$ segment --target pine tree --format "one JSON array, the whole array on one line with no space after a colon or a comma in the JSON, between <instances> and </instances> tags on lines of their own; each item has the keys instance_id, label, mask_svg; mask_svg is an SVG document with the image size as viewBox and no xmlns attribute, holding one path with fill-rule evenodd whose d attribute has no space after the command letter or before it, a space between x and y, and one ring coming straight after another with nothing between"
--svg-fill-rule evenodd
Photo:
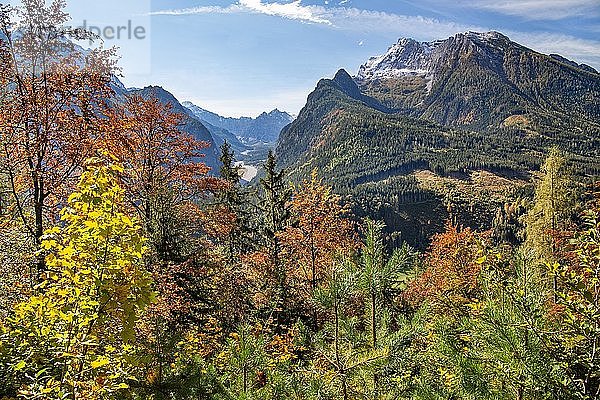
<instances>
[{"instance_id":1,"label":"pine tree","mask_svg":"<svg viewBox=\"0 0 600 400\"><path fill-rule=\"evenodd\" d=\"M415 265L416 252L408 247L404 247L395 251L392 256L386 260L383 232L385 225L381 222L366 220L365 240L358 266L358 286L366 300L367 309L365 314L369 317L370 348L374 351L385 349L390 344L391 334L389 323L390 315L389 305L390 301L389 297L394 291L394 286L401 278L402 274ZM375 370L372 381L372 399L379 399L379 377Z\"/></svg>"},{"instance_id":2,"label":"pine tree","mask_svg":"<svg viewBox=\"0 0 600 400\"><path fill-rule=\"evenodd\" d=\"M315 361L324 366L327 375L332 377L331 388L336 397L345 400L360 398L368 398L369 392L375 393L366 381L374 376L379 366L387 357L390 349L382 346L374 348L369 340L368 334L365 330L360 328L360 319L349 311L359 287L359 275L356 270L356 265L350 256L337 259L330 270L326 282L314 292L314 301L329 317L323 329L318 332L316 341L317 347Z\"/></svg>"},{"instance_id":3,"label":"pine tree","mask_svg":"<svg viewBox=\"0 0 600 400\"><path fill-rule=\"evenodd\" d=\"M240 185L240 168L235 165L235 155L232 149L230 144L226 141L221 145L220 149L221 153L220 152L219 160L221 164L220 171L220 177L228 183L233 187Z\"/></svg>"},{"instance_id":4,"label":"pine tree","mask_svg":"<svg viewBox=\"0 0 600 400\"><path fill-rule=\"evenodd\" d=\"M304 180L294 193L291 209L294 217L297 222L286 229L282 236L285 257L291 268L294 282L296 301L307 303L302 306L312 308L310 302L315 290L324 283L331 272L337 254L352 254L359 246L353 223L346 215L349 210L340 204L340 197L332 192L332 188L325 186L314 170L310 179ZM316 313L313 313L313 325L316 329L318 323Z\"/></svg>"}]
</instances>

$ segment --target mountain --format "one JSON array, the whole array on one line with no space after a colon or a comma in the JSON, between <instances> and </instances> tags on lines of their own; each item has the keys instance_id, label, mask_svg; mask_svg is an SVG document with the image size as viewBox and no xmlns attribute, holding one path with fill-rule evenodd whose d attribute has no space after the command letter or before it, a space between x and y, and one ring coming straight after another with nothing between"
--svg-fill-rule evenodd
<instances>
[{"instance_id":1,"label":"mountain","mask_svg":"<svg viewBox=\"0 0 600 400\"><path fill-rule=\"evenodd\" d=\"M172 111L183 115L182 130L197 139L209 143L210 147L204 150L206 156L201 160L215 171L218 170L219 163L218 159L219 151L219 140L214 137L209 129L175 98L171 93L159 86L149 86L142 89L134 89L127 92L129 94L136 94L146 99L153 98L157 98L161 103L171 105Z\"/></svg>"},{"instance_id":2,"label":"mountain","mask_svg":"<svg viewBox=\"0 0 600 400\"><path fill-rule=\"evenodd\" d=\"M554 122L565 117L569 120L597 127L600 116L600 75L592 67L581 65L557 55L544 55L513 42L507 37L497 32L478 33L469 32L456 35L448 39L429 42L418 42L412 39L401 39L383 55L372 58L360 67L356 80L363 92L379 100L386 106L396 111L448 125L459 126L477 129L498 128L512 120L516 116L533 124L540 123L551 129L556 128ZM552 123L548 125L543 122L549 118Z\"/></svg>"},{"instance_id":3,"label":"mountain","mask_svg":"<svg viewBox=\"0 0 600 400\"><path fill-rule=\"evenodd\" d=\"M189 109L198 118L203 121L231 132L238 137L238 139L247 144L253 144L257 142L268 143L276 143L282 128L292 122L293 117L287 113L276 109L268 113L264 112L256 118L245 117L237 118L223 117L219 115L201 108L190 102L184 102L183 105Z\"/></svg>"},{"instance_id":4,"label":"mountain","mask_svg":"<svg viewBox=\"0 0 600 400\"><path fill-rule=\"evenodd\" d=\"M600 166L600 75L591 68L560 58L544 55L524 47L495 32L483 33L468 32L440 41L420 43L411 39L401 39L384 55L372 58L360 68L354 79L342 69L331 79L320 80L296 120L282 131L276 150L280 162L294 180L306 177L314 167L354 209L356 214L385 220L390 229L403 232L404 238L417 245L425 245L427 237L441 229L446 217L479 229L489 228L498 209L529 190L531 176L536 173L549 147L558 145L569 154L580 173L598 175Z\"/></svg>"},{"instance_id":5,"label":"mountain","mask_svg":"<svg viewBox=\"0 0 600 400\"><path fill-rule=\"evenodd\" d=\"M226 139L238 155L250 149L249 147L244 144L233 134L225 129L211 124L196 117L192 111L185 107L168 91L158 86L150 86L142 89L136 88L132 88L126 89L116 76L111 84L117 102L124 102L127 95L138 94L144 98L157 97L162 103L171 105L174 112L184 115L184 119L183 130L198 139L210 143L210 148L206 150L206 155L203 161L215 171L219 168L218 158L220 153L220 147Z\"/></svg>"},{"instance_id":6,"label":"mountain","mask_svg":"<svg viewBox=\"0 0 600 400\"><path fill-rule=\"evenodd\" d=\"M226 141L230 144L236 155L244 154L252 148L250 147L240 141L234 134L229 131L225 129L211 124L205 121L201 121L204 126L210 131L215 141L215 145L218 150L224 143ZM193 117L197 119L196 115Z\"/></svg>"}]
</instances>

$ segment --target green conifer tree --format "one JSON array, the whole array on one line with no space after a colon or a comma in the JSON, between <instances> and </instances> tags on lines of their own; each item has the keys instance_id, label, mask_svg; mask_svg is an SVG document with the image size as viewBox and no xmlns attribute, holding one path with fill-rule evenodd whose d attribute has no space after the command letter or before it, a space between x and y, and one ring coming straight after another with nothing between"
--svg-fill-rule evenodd
<instances>
[{"instance_id":1,"label":"green conifer tree","mask_svg":"<svg viewBox=\"0 0 600 400\"><path fill-rule=\"evenodd\" d=\"M282 245L280 235L290 223L291 217L290 203L292 196L293 188L286 183L284 170L277 170L275 156L270 150L265 166L265 175L260 181L259 201L260 219L257 229L260 243L266 251L274 275L273 277L276 284L277 302L279 306L285 308L288 298L286 265L281 258Z\"/></svg>"},{"instance_id":2,"label":"green conifer tree","mask_svg":"<svg viewBox=\"0 0 600 400\"><path fill-rule=\"evenodd\" d=\"M246 192L241 184L241 178L240 167L236 165L235 155L229 143L226 140L221 147L221 153L219 159L221 163L220 176L225 185L223 189L219 191L217 198L217 203L222 206L235 217L232 229L224 239L223 244L227 261L231 266L240 263L239 257L242 253L250 250L252 245L249 209L249 203Z\"/></svg>"}]
</instances>

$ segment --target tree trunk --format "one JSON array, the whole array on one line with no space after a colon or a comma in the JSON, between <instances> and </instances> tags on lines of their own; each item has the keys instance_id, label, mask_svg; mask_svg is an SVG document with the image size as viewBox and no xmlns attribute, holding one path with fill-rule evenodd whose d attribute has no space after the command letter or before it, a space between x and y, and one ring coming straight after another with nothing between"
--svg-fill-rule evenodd
<instances>
[{"instance_id":1,"label":"tree trunk","mask_svg":"<svg viewBox=\"0 0 600 400\"><path fill-rule=\"evenodd\" d=\"M376 296L374 288L372 288L371 301L371 320L372 338L372 342L373 350L377 350L377 337L376 302ZM378 398L377 390L378 382L378 377L376 372L374 372L373 377L373 398L374 400Z\"/></svg>"}]
</instances>

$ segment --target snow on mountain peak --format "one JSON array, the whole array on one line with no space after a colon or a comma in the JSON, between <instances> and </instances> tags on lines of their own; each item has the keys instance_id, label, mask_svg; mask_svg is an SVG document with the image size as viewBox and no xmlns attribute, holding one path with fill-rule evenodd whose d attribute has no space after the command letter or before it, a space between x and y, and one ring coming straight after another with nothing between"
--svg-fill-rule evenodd
<instances>
[{"instance_id":1,"label":"snow on mountain peak","mask_svg":"<svg viewBox=\"0 0 600 400\"><path fill-rule=\"evenodd\" d=\"M400 38L397 43L390 47L385 54L373 57L360 67L358 73L355 78L359 83L382 79L406 76L420 76L426 79L430 86L434 77L435 65L444 55L449 43L461 42L465 40L492 49L498 49L503 47L502 42L510 39L498 32L493 31L487 32L469 32L459 33L448 39L428 42L419 42L410 38Z\"/></svg>"},{"instance_id":2,"label":"snow on mountain peak","mask_svg":"<svg viewBox=\"0 0 600 400\"><path fill-rule=\"evenodd\" d=\"M365 81L380 78L410 75L422 75L424 76L429 75L433 51L439 45L440 41L428 42L418 42L413 39L407 38L401 38L383 55L372 57L364 64L360 68L356 77L358 81Z\"/></svg>"}]
</instances>

